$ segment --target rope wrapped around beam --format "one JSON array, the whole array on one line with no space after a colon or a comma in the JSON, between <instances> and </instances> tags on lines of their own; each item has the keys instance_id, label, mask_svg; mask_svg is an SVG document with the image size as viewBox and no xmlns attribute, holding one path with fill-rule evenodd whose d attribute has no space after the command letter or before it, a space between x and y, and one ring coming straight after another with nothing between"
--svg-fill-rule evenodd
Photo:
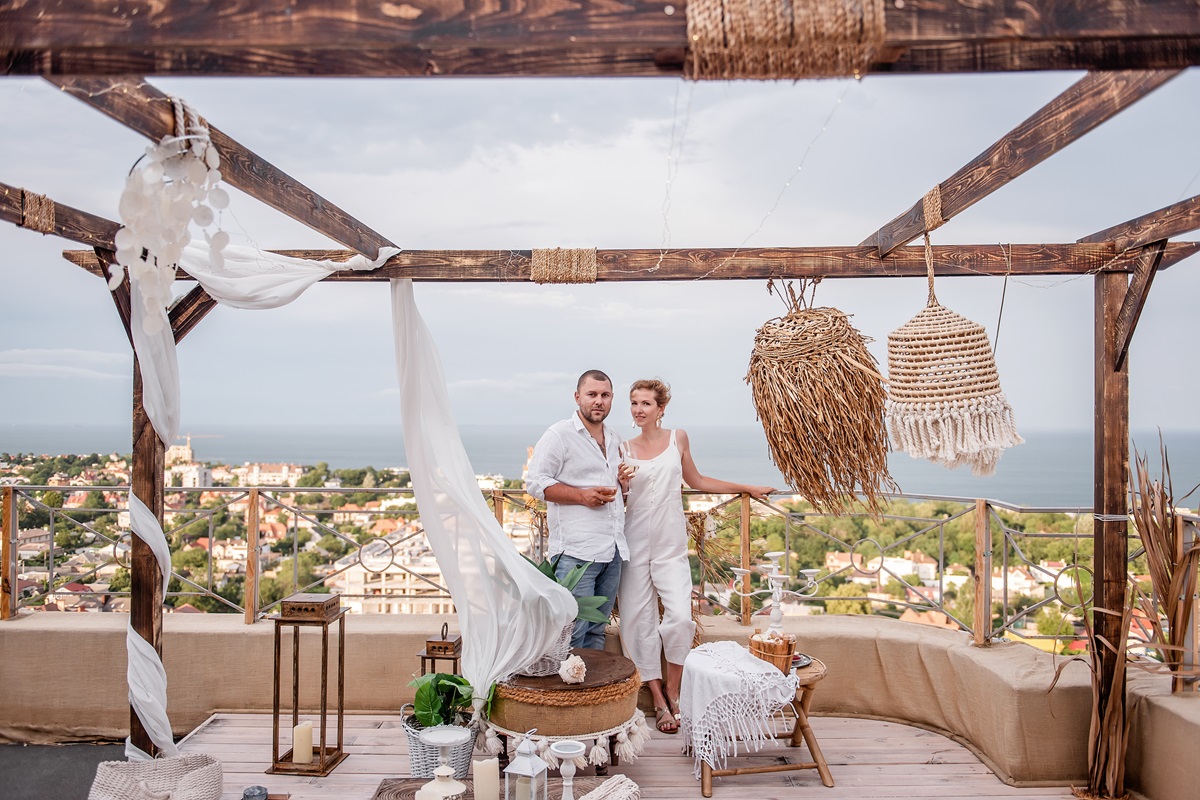
<instances>
[{"instance_id":1,"label":"rope wrapped around beam","mask_svg":"<svg viewBox=\"0 0 1200 800\"><path fill-rule=\"evenodd\" d=\"M552 249L533 249L532 254L530 279L536 283L595 283L597 274L596 248L567 249L554 248Z\"/></svg>"},{"instance_id":2,"label":"rope wrapped around beam","mask_svg":"<svg viewBox=\"0 0 1200 800\"><path fill-rule=\"evenodd\" d=\"M865 74L885 40L886 28L883 0L690 0L687 4L688 40L689 47L684 76L694 80L765 79L795 79L855 77Z\"/></svg>"},{"instance_id":3,"label":"rope wrapped around beam","mask_svg":"<svg viewBox=\"0 0 1200 800\"><path fill-rule=\"evenodd\" d=\"M46 196L38 194L21 189L21 217L20 226L32 230L45 234L53 233L55 224L55 202Z\"/></svg>"}]
</instances>

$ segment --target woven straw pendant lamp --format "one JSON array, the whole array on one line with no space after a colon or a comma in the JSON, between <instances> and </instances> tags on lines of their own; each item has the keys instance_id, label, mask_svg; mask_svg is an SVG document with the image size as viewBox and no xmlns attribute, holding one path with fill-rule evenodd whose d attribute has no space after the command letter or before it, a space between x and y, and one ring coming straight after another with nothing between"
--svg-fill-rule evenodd
<instances>
[{"instance_id":1,"label":"woven straw pendant lamp","mask_svg":"<svg viewBox=\"0 0 1200 800\"><path fill-rule=\"evenodd\" d=\"M886 393L878 366L865 345L869 341L850 324L848 316L837 309L804 307L790 289L791 305L786 316L768 321L757 332L746 379L774 461L790 487L802 495L819 511L843 513L858 491L871 514L881 513L881 494L898 490L887 469L887 431L884 419Z\"/></svg>"},{"instance_id":2,"label":"woven straw pendant lamp","mask_svg":"<svg viewBox=\"0 0 1200 800\"><path fill-rule=\"evenodd\" d=\"M929 239L925 234L929 289L927 307L888 337L889 394L887 412L893 449L909 453L914 458L925 458L953 469L968 464L974 475L991 476L1004 449L1024 442L1015 429L1012 409L1001 390L991 346L984 328L939 304L934 293L934 277Z\"/></svg>"}]
</instances>

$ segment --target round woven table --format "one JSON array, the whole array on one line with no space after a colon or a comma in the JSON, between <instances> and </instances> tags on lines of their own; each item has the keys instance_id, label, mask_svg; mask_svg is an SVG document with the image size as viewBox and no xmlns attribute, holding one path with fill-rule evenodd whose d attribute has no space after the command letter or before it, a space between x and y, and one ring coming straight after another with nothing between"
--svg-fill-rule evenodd
<instances>
[{"instance_id":1,"label":"round woven table","mask_svg":"<svg viewBox=\"0 0 1200 800\"><path fill-rule=\"evenodd\" d=\"M606 738L611 762L616 766L619 757L614 747L617 731L630 725L631 718L637 713L637 697L641 682L634 663L620 654L597 650L576 648L570 654L581 657L587 668L583 683L567 684L557 675L541 677L515 676L497 686L487 724L499 737L503 746L499 756L503 765L507 763L507 737L537 728L536 738L550 740L573 739L584 740ZM596 775L607 775L606 765L599 764Z\"/></svg>"}]
</instances>

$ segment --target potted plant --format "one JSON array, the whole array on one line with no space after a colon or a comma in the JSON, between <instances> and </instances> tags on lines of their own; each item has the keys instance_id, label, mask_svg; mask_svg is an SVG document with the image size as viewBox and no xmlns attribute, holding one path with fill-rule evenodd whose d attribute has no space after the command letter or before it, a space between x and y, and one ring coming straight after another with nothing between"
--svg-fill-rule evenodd
<instances>
[{"instance_id":1,"label":"potted plant","mask_svg":"<svg viewBox=\"0 0 1200 800\"><path fill-rule=\"evenodd\" d=\"M548 650L518 672L523 675L541 677L556 674L562 662L570 656L570 644L575 622L571 621L564 628L559 637ZM555 572L561 555L552 560L546 559L539 563L525 557L537 570L569 591L573 591L592 562L577 565L568 571L560 579ZM609 598L605 596L593 595L594 596L577 597L578 611L575 619L590 622L602 623L607 622L607 616L600 612L599 607Z\"/></svg>"},{"instance_id":2,"label":"potted plant","mask_svg":"<svg viewBox=\"0 0 1200 800\"><path fill-rule=\"evenodd\" d=\"M465 778L469 769L477 728L470 724L473 690L465 677L446 673L428 673L417 678L408 685L416 687L413 703L405 705L401 710L403 726L408 739L411 771L414 777L432 777L439 762L438 749L422 742L419 736L424 729L446 725L467 726L472 735L460 745L453 748L449 755L448 765L454 768L456 778ZM407 708L412 708L412 714L404 714Z\"/></svg>"},{"instance_id":3,"label":"potted plant","mask_svg":"<svg viewBox=\"0 0 1200 800\"><path fill-rule=\"evenodd\" d=\"M556 569L562 554L552 560L545 559L539 563L525 557L527 561L535 566L540 572L551 580L555 581L572 593L585 572L592 562L577 565L570 570L560 579L556 574ZM607 617L600 612L599 607L608 599L606 596L595 595L577 598L578 607L577 620L599 623L607 622Z\"/></svg>"},{"instance_id":4,"label":"potted plant","mask_svg":"<svg viewBox=\"0 0 1200 800\"><path fill-rule=\"evenodd\" d=\"M413 717L424 727L465 724L470 715L472 706L473 689L464 677L446 673L428 673L417 678L408 684L416 688L413 706Z\"/></svg>"}]
</instances>

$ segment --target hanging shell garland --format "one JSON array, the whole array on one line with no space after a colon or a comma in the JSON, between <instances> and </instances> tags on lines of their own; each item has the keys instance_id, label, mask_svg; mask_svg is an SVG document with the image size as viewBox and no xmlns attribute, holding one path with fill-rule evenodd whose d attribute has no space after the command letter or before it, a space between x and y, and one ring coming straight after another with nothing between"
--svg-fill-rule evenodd
<instances>
[{"instance_id":1,"label":"hanging shell garland","mask_svg":"<svg viewBox=\"0 0 1200 800\"><path fill-rule=\"evenodd\" d=\"M229 195L220 185L220 156L198 116L178 100L174 100L177 135L163 137L158 144L149 146L127 178L118 209L123 227L115 234L116 260L110 267L109 287L113 291L120 285L127 269L131 281L137 283L146 311L142 321L147 334L157 334L163 324L161 310L171 302L171 289L182 252L193 238L189 228L192 222L202 229L214 225L216 212L228 207ZM205 233L212 263L218 269L224 265L222 251L229 241L229 234L219 229L210 235Z\"/></svg>"},{"instance_id":2,"label":"hanging shell garland","mask_svg":"<svg viewBox=\"0 0 1200 800\"><path fill-rule=\"evenodd\" d=\"M820 511L843 512L856 491L861 491L868 508L876 515L880 510L881 493L898 490L887 469L887 434L884 419L886 394L877 363L866 347L867 340L850 323L847 315L834 308L794 308L786 316L767 322L758 330L746 380L751 384L757 415L764 428L772 459L790 486L805 497Z\"/></svg>"}]
</instances>

